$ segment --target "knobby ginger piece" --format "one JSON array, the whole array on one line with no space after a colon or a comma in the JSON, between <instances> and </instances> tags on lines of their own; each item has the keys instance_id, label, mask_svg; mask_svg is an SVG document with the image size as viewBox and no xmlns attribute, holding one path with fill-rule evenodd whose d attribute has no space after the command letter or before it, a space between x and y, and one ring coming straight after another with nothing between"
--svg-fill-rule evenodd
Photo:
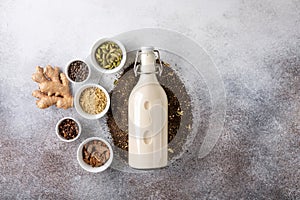
<instances>
[{"instance_id":1,"label":"knobby ginger piece","mask_svg":"<svg viewBox=\"0 0 300 200\"><path fill-rule=\"evenodd\" d=\"M36 90L31 94L35 97L39 99L36 102L38 108L43 109L47 108L53 105L56 105L56 107L66 109L73 107L73 98L70 91L69 82L65 74L63 73L59 73L59 68L57 67L54 68L49 65L44 68L37 66L36 68L36 72L32 75L32 79L39 84L39 90Z\"/></svg>"}]
</instances>

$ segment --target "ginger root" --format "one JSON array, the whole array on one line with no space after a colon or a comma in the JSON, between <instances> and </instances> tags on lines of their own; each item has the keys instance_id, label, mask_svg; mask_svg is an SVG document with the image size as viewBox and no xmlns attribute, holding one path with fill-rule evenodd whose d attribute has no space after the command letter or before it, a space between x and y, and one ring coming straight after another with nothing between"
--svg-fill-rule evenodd
<instances>
[{"instance_id":1,"label":"ginger root","mask_svg":"<svg viewBox=\"0 0 300 200\"><path fill-rule=\"evenodd\" d=\"M57 67L54 68L49 65L44 68L44 69L39 66L36 67L36 72L32 75L32 79L39 84L39 90L36 90L31 94L35 97L39 99L36 102L38 108L43 109L47 108L54 105L59 108L67 109L73 106L73 98L70 91L69 85L69 81L64 73L59 73L59 68Z\"/></svg>"}]
</instances>

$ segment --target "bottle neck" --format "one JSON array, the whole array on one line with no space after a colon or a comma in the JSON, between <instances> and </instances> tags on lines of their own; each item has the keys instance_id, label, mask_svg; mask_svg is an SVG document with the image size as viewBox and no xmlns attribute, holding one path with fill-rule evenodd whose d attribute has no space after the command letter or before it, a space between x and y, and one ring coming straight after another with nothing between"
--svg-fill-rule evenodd
<instances>
[{"instance_id":1,"label":"bottle neck","mask_svg":"<svg viewBox=\"0 0 300 200\"><path fill-rule=\"evenodd\" d=\"M145 84L143 83L152 84L159 84L157 77L155 73L150 73L152 74L141 74L139 79L138 84Z\"/></svg>"},{"instance_id":2,"label":"bottle neck","mask_svg":"<svg viewBox=\"0 0 300 200\"><path fill-rule=\"evenodd\" d=\"M153 49L142 50L141 59L141 66L140 68L141 72L139 80L139 82L141 82L146 83L144 82L151 83L158 83L159 85L156 75L156 70L155 66L156 58Z\"/></svg>"},{"instance_id":3,"label":"bottle neck","mask_svg":"<svg viewBox=\"0 0 300 200\"><path fill-rule=\"evenodd\" d=\"M149 50L145 51L146 50L142 51L141 58L141 73L152 73L152 72L154 73L156 69L155 68L155 62L156 60L155 55L153 51L154 50Z\"/></svg>"}]
</instances>

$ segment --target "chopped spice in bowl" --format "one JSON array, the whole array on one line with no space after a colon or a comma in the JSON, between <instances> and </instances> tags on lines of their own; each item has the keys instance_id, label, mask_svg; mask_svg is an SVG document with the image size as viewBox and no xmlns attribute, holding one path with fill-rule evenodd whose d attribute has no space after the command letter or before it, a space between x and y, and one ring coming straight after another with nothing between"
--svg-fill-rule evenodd
<instances>
[{"instance_id":1,"label":"chopped spice in bowl","mask_svg":"<svg viewBox=\"0 0 300 200\"><path fill-rule=\"evenodd\" d=\"M60 139L65 142L70 142L74 141L80 136L81 132L81 126L79 122L75 119L71 117L66 117L59 120L59 121L56 125L56 133L59 138Z\"/></svg>"},{"instance_id":2,"label":"chopped spice in bowl","mask_svg":"<svg viewBox=\"0 0 300 200\"><path fill-rule=\"evenodd\" d=\"M88 64L81 60L79 60L77 59L70 62L67 66L65 72L67 76L68 79L73 83L83 83L89 79L90 75L90 68Z\"/></svg>"},{"instance_id":3,"label":"chopped spice in bowl","mask_svg":"<svg viewBox=\"0 0 300 200\"><path fill-rule=\"evenodd\" d=\"M113 159L113 153L111 145L105 140L101 138L97 137L91 137L82 142L79 147L77 151L77 159L81 167L86 170L90 172L99 172L103 171L108 168L111 164Z\"/></svg>"},{"instance_id":4,"label":"chopped spice in bowl","mask_svg":"<svg viewBox=\"0 0 300 200\"><path fill-rule=\"evenodd\" d=\"M108 93L102 86L95 84L87 84L78 89L78 90L75 95L75 103L74 101L76 111L83 117L89 119L96 119L100 118L105 115L109 108L110 104L110 98Z\"/></svg>"},{"instance_id":5,"label":"chopped spice in bowl","mask_svg":"<svg viewBox=\"0 0 300 200\"><path fill-rule=\"evenodd\" d=\"M91 60L94 67L99 71L103 73L114 73L120 70L125 64L127 55L126 50L124 46L120 41L112 39L109 39L105 38L98 41L93 45L91 52Z\"/></svg>"}]
</instances>

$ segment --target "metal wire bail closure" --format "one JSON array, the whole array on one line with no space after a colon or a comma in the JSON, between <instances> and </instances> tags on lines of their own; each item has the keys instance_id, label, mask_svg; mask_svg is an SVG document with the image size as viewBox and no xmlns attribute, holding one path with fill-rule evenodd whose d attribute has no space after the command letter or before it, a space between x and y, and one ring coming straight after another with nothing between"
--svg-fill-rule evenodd
<instances>
[{"instance_id":1,"label":"metal wire bail closure","mask_svg":"<svg viewBox=\"0 0 300 200\"><path fill-rule=\"evenodd\" d=\"M155 59L158 59L159 63L159 64L158 66L155 61L155 68L156 70L153 72L149 72L145 73L140 71L138 71L138 69L140 66L140 64L137 65L138 59L141 54L142 54L144 53L140 50L138 50L136 54L134 66L134 73L137 78L138 73L139 74L153 74L151 73L159 74L159 76L161 76L163 69L162 63L160 58L160 54L158 50L153 50L157 58Z\"/></svg>"}]
</instances>

